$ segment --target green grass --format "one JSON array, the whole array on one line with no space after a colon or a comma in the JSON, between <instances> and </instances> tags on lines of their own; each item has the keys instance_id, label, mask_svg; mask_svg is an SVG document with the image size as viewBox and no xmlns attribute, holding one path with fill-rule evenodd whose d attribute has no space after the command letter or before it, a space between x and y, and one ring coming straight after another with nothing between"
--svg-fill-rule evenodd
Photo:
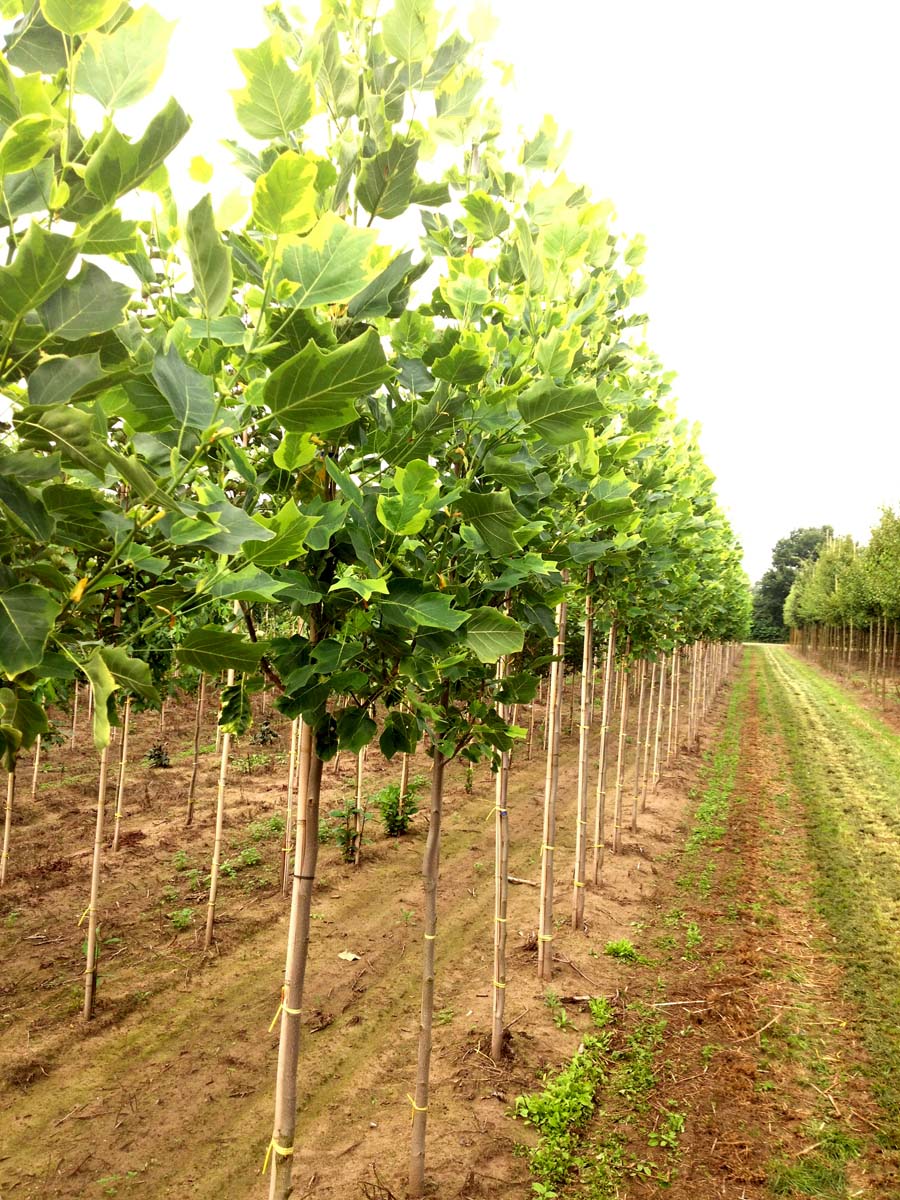
<instances>
[{"instance_id":1,"label":"green grass","mask_svg":"<svg viewBox=\"0 0 900 1200\"><path fill-rule=\"evenodd\" d=\"M806 810L811 848L817 868L816 895L820 910L836 938L832 947L844 967L847 990L859 1013L861 1035L869 1053L872 1088L890 1123L885 1140L891 1147L900 1148L900 925L896 919L900 900L900 738L874 715L860 708L847 693L781 650L761 651L764 668L763 706L770 709L787 746L793 782Z\"/></svg>"}]
</instances>

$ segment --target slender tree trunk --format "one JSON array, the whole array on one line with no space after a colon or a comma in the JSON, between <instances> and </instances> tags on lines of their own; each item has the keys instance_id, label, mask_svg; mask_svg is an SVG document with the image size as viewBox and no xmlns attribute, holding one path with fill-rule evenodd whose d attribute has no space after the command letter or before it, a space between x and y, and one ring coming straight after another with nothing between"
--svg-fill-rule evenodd
<instances>
[{"instance_id":1,"label":"slender tree trunk","mask_svg":"<svg viewBox=\"0 0 900 1200\"><path fill-rule=\"evenodd\" d=\"M77 682L74 685L74 695L72 713L72 722L70 738L70 746L74 748L76 741L77 717L78 712L79 686Z\"/></svg>"},{"instance_id":2,"label":"slender tree trunk","mask_svg":"<svg viewBox=\"0 0 900 1200\"><path fill-rule=\"evenodd\" d=\"M651 674L644 746L641 789L641 813L646 809L651 754L654 732L657 726L658 691L656 687L658 664L654 661L651 666Z\"/></svg>"},{"instance_id":3,"label":"slender tree trunk","mask_svg":"<svg viewBox=\"0 0 900 1200\"><path fill-rule=\"evenodd\" d=\"M435 943L437 935L437 893L443 796L444 756L436 744L433 750L431 789L430 821L422 865L424 900L424 924L421 1008L416 1081L414 1096L408 1195L415 1200L425 1194L425 1150L428 1108L435 979Z\"/></svg>"},{"instance_id":4,"label":"slender tree trunk","mask_svg":"<svg viewBox=\"0 0 900 1200\"><path fill-rule=\"evenodd\" d=\"M405 810L405 806L409 783L410 755L404 752L401 759L401 770L398 801L398 815L402 818Z\"/></svg>"},{"instance_id":5,"label":"slender tree trunk","mask_svg":"<svg viewBox=\"0 0 900 1200\"><path fill-rule=\"evenodd\" d=\"M670 766L673 750L673 728L678 696L680 688L679 666L680 660L680 651L677 645L673 647L671 664L672 682L670 687L667 734L667 740L665 764L666 768ZM674 735L677 741L677 729Z\"/></svg>"},{"instance_id":6,"label":"slender tree trunk","mask_svg":"<svg viewBox=\"0 0 900 1200\"><path fill-rule=\"evenodd\" d=\"M360 863L362 842L366 816L363 800L363 790L365 751L361 749L357 756L356 779L356 800L355 829L353 853L354 866L358 868Z\"/></svg>"},{"instance_id":7,"label":"slender tree trunk","mask_svg":"<svg viewBox=\"0 0 900 1200\"><path fill-rule=\"evenodd\" d=\"M8 866L12 819L15 790L15 769L7 774L7 783L2 854L0 854L0 887L5 884Z\"/></svg>"},{"instance_id":8,"label":"slender tree trunk","mask_svg":"<svg viewBox=\"0 0 900 1200\"><path fill-rule=\"evenodd\" d=\"M126 698L123 718L122 735L118 768L114 820L114 832L112 846L113 852L117 852L119 848L120 831L125 787L131 706L131 696Z\"/></svg>"},{"instance_id":9,"label":"slender tree trunk","mask_svg":"<svg viewBox=\"0 0 900 1200\"><path fill-rule=\"evenodd\" d=\"M491 1056L495 1063L502 1057L506 990L506 961L509 855L508 789L510 756L508 750L502 750L495 785L495 846L494 947L492 993L492 1023ZM508 670L505 657L498 662L498 678L502 679ZM501 705L498 712L504 721L508 719L506 705Z\"/></svg>"},{"instance_id":10,"label":"slender tree trunk","mask_svg":"<svg viewBox=\"0 0 900 1200\"><path fill-rule=\"evenodd\" d=\"M660 683L657 707L657 717L654 744L652 774L652 782L654 789L657 785L660 777L660 770L659 766L661 742L663 714L666 700L667 668L667 655L663 654L660 670Z\"/></svg>"},{"instance_id":11,"label":"slender tree trunk","mask_svg":"<svg viewBox=\"0 0 900 1200\"><path fill-rule=\"evenodd\" d=\"M609 734L612 717L612 709L611 705L615 672L615 658L617 623L614 617L611 624L608 637L606 665L604 676L598 771L595 804L594 839L592 866L592 879L595 886L599 884L605 845L605 813Z\"/></svg>"},{"instance_id":12,"label":"slender tree trunk","mask_svg":"<svg viewBox=\"0 0 900 1200\"><path fill-rule=\"evenodd\" d=\"M586 581L585 614L581 684L581 711L579 735L575 864L573 887L572 916L573 928L578 929L583 928L584 898L586 882L589 764L590 706L593 671L593 598L590 591L593 580L592 568L588 568Z\"/></svg>"},{"instance_id":13,"label":"slender tree trunk","mask_svg":"<svg viewBox=\"0 0 900 1200\"><path fill-rule=\"evenodd\" d=\"M313 731L300 717L298 762L295 795L295 802L297 821L294 842L294 861L303 861L308 825L308 805L309 781L313 751ZM314 834L318 840L318 823Z\"/></svg>"},{"instance_id":14,"label":"slender tree trunk","mask_svg":"<svg viewBox=\"0 0 900 1200\"><path fill-rule=\"evenodd\" d=\"M97 974L97 914L103 842L103 830L108 771L108 747L104 747L100 756L97 807L89 905L85 915L88 919L83 1017L87 1021L93 1017Z\"/></svg>"},{"instance_id":15,"label":"slender tree trunk","mask_svg":"<svg viewBox=\"0 0 900 1200\"><path fill-rule=\"evenodd\" d=\"M536 701L532 701L529 707L529 722L527 742L527 753L526 758L529 763L532 759L535 723Z\"/></svg>"},{"instance_id":16,"label":"slender tree trunk","mask_svg":"<svg viewBox=\"0 0 900 1200\"><path fill-rule=\"evenodd\" d=\"M554 661L551 667L551 678L547 712L549 733L545 780L540 901L540 912L538 942L538 975L540 979L550 979L552 972L554 845L556 822L556 802L558 789L562 704L563 658L566 640L567 604L564 600L557 608L557 634L554 644Z\"/></svg>"},{"instance_id":17,"label":"slender tree trunk","mask_svg":"<svg viewBox=\"0 0 900 1200\"><path fill-rule=\"evenodd\" d=\"M294 812L293 807L295 790L299 740L299 718L294 718L291 723L285 820L284 839L282 850L282 863L281 884L283 898L288 896L291 874L290 866L291 860L290 856L293 831Z\"/></svg>"},{"instance_id":18,"label":"slender tree trunk","mask_svg":"<svg viewBox=\"0 0 900 1200\"><path fill-rule=\"evenodd\" d=\"M273 1133L265 1167L271 1166L269 1200L288 1200L292 1192L292 1171L297 1110L297 1075L301 1036L301 1018L309 940L311 903L318 856L318 820L322 767L322 760L311 752L305 800L302 804L308 836L296 840L289 927L284 980L279 1008L276 1018L280 1017L280 1030Z\"/></svg>"},{"instance_id":19,"label":"slender tree trunk","mask_svg":"<svg viewBox=\"0 0 900 1200\"><path fill-rule=\"evenodd\" d=\"M646 687L646 660L641 658L639 672L639 695L634 750L634 784L631 819L630 825L632 833L637 832L637 822L640 793L642 732L643 730Z\"/></svg>"},{"instance_id":20,"label":"slender tree trunk","mask_svg":"<svg viewBox=\"0 0 900 1200\"><path fill-rule=\"evenodd\" d=\"M207 919L204 940L204 952L210 948L212 941L223 835L225 797L231 737L230 733L224 732L222 736L219 774L217 792L216 824L207 909ZM235 672L229 668L226 687L234 683Z\"/></svg>"},{"instance_id":21,"label":"slender tree trunk","mask_svg":"<svg viewBox=\"0 0 900 1200\"><path fill-rule=\"evenodd\" d=\"M613 852L620 855L622 848L623 805L623 788L624 782L628 708L628 669L625 665L621 668L620 691L621 695L620 720L617 755L613 842Z\"/></svg>"},{"instance_id":22,"label":"slender tree trunk","mask_svg":"<svg viewBox=\"0 0 900 1200\"><path fill-rule=\"evenodd\" d=\"M195 791L199 768L199 750L205 699L206 676L201 674L200 679L195 714L193 737L191 775L188 790L185 825L190 826L193 820Z\"/></svg>"}]
</instances>

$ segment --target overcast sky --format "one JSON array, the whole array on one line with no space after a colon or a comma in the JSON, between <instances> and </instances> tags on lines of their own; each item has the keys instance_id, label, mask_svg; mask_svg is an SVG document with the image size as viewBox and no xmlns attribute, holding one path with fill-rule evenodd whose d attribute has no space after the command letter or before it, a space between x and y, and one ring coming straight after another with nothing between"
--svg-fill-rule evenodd
<instances>
[{"instance_id":1,"label":"overcast sky","mask_svg":"<svg viewBox=\"0 0 900 1200\"><path fill-rule=\"evenodd\" d=\"M566 172L616 204L621 230L645 234L650 247L645 266L651 344L677 376L680 413L703 424L703 452L718 477L718 493L745 548L747 573L755 580L767 566L774 541L796 527L829 523L864 540L882 504L900 505L900 406L894 360L900 311L900 188L897 183L898 43L900 8L893 0L730 0L541 0L493 0L490 6L500 21L489 55L514 64L515 82L501 101L509 123L535 126L546 111L573 134ZM261 0L155 0L158 10L180 18L162 88L176 93L196 121L188 150L209 156L212 141L235 132L227 90L242 82L228 50L265 37Z\"/></svg>"}]
</instances>

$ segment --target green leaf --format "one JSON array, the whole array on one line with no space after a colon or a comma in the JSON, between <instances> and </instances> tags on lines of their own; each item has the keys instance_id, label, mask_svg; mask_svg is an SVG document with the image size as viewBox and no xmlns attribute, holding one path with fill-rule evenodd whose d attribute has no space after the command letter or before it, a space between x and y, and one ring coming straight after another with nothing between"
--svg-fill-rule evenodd
<instances>
[{"instance_id":1,"label":"green leaf","mask_svg":"<svg viewBox=\"0 0 900 1200\"><path fill-rule=\"evenodd\" d=\"M81 248L84 254L107 254L128 253L134 251L137 245L137 222L123 219L119 211L114 209L105 213L94 223L89 226L84 236Z\"/></svg>"},{"instance_id":2,"label":"green leaf","mask_svg":"<svg viewBox=\"0 0 900 1200\"><path fill-rule=\"evenodd\" d=\"M97 149L89 159L84 176L84 182L89 192L105 205L136 187L150 176L186 134L190 126L190 120L175 100L171 99L149 123L143 136L137 142L130 142L111 125Z\"/></svg>"},{"instance_id":3,"label":"green leaf","mask_svg":"<svg viewBox=\"0 0 900 1200\"><path fill-rule=\"evenodd\" d=\"M614 525L630 517L634 513L635 507L631 496L637 485L626 477L623 471L619 471L615 475L597 480L591 488L592 501L586 509L586 514L589 519L600 524Z\"/></svg>"},{"instance_id":4,"label":"green leaf","mask_svg":"<svg viewBox=\"0 0 900 1200\"><path fill-rule=\"evenodd\" d=\"M393 480L384 485L394 487L394 494L383 492L378 497L376 509L378 518L388 531L401 536L411 536L420 532L427 522L436 505L440 489L438 472L423 460L413 459L404 467L397 468Z\"/></svg>"},{"instance_id":5,"label":"green leaf","mask_svg":"<svg viewBox=\"0 0 900 1200\"><path fill-rule=\"evenodd\" d=\"M486 493L467 493L460 497L456 504L464 519L472 524L491 552L501 557L517 554L521 547L515 533L524 526L524 520L513 504L507 489Z\"/></svg>"},{"instance_id":6,"label":"green leaf","mask_svg":"<svg viewBox=\"0 0 900 1200\"><path fill-rule=\"evenodd\" d=\"M429 259L412 267L412 252L406 251L395 257L368 286L352 298L348 304L348 315L360 319L370 319L385 315L399 316L405 307L411 283L429 267Z\"/></svg>"},{"instance_id":7,"label":"green leaf","mask_svg":"<svg viewBox=\"0 0 900 1200\"><path fill-rule=\"evenodd\" d=\"M409 207L416 180L415 172L418 159L420 142L416 141L406 142L397 137L387 150L363 160L356 187L356 197L362 207L373 217L377 216L388 219L401 215Z\"/></svg>"},{"instance_id":8,"label":"green leaf","mask_svg":"<svg viewBox=\"0 0 900 1200\"><path fill-rule=\"evenodd\" d=\"M14 323L60 287L75 259L79 247L70 237L45 231L41 226L33 223L19 243L11 266L0 267L0 318Z\"/></svg>"},{"instance_id":9,"label":"green leaf","mask_svg":"<svg viewBox=\"0 0 900 1200\"><path fill-rule=\"evenodd\" d=\"M420 737L418 723L413 714L394 710L387 714L379 743L380 752L389 760L397 753L414 754Z\"/></svg>"},{"instance_id":10,"label":"green leaf","mask_svg":"<svg viewBox=\"0 0 900 1200\"><path fill-rule=\"evenodd\" d=\"M291 585L281 582L277 582L267 573L252 565L248 565L238 570L231 570L204 589L211 596L218 599L236 599L250 602L271 603L287 593Z\"/></svg>"},{"instance_id":11,"label":"green leaf","mask_svg":"<svg viewBox=\"0 0 900 1200\"><path fill-rule=\"evenodd\" d=\"M278 139L289 144L292 133L301 129L314 111L315 91L310 63L304 63L296 73L288 66L282 35L277 32L253 49L235 50L235 56L248 84L244 89L232 92L237 117L244 129L252 136L261 140Z\"/></svg>"},{"instance_id":12,"label":"green leaf","mask_svg":"<svg viewBox=\"0 0 900 1200\"><path fill-rule=\"evenodd\" d=\"M46 642L55 621L62 607L45 588L29 584L19 584L0 592L0 670L11 679L41 662Z\"/></svg>"},{"instance_id":13,"label":"green leaf","mask_svg":"<svg viewBox=\"0 0 900 1200\"><path fill-rule=\"evenodd\" d=\"M386 624L405 629L415 629L419 627L437 628L454 631L468 619L468 614L453 610L451 606L451 597L441 592L426 592L416 581L399 579L390 582L388 599L379 602L379 609Z\"/></svg>"},{"instance_id":14,"label":"green leaf","mask_svg":"<svg viewBox=\"0 0 900 1200\"><path fill-rule=\"evenodd\" d=\"M163 71L169 40L176 23L167 21L148 4L131 14L129 19L109 34L91 33L82 44L73 69L77 91L91 95L108 111L128 107L151 92Z\"/></svg>"},{"instance_id":15,"label":"green leaf","mask_svg":"<svg viewBox=\"0 0 900 1200\"><path fill-rule=\"evenodd\" d=\"M117 686L140 698L146 704L159 706L161 697L153 684L148 664L137 658L131 656L119 647L103 646L98 651L116 682Z\"/></svg>"},{"instance_id":16,"label":"green leaf","mask_svg":"<svg viewBox=\"0 0 900 1200\"><path fill-rule=\"evenodd\" d=\"M32 539L38 542L48 542L53 535L54 521L39 498L15 479L0 475L0 506L6 509L11 520L25 529Z\"/></svg>"},{"instance_id":17,"label":"green leaf","mask_svg":"<svg viewBox=\"0 0 900 1200\"><path fill-rule=\"evenodd\" d=\"M214 382L184 362L173 345L170 345L166 353L155 356L152 371L152 377L171 409L179 426L203 431L212 423L215 413Z\"/></svg>"},{"instance_id":18,"label":"green leaf","mask_svg":"<svg viewBox=\"0 0 900 1200\"><path fill-rule=\"evenodd\" d=\"M237 736L242 736L251 728L253 717L251 695L262 689L263 681L259 676L249 677L242 675L237 682L222 689L221 698L221 705L218 723L222 731Z\"/></svg>"},{"instance_id":19,"label":"green leaf","mask_svg":"<svg viewBox=\"0 0 900 1200\"><path fill-rule=\"evenodd\" d=\"M116 283L98 267L89 262L83 262L78 275L58 288L37 310L46 331L65 340L74 341L109 330L122 323L125 308L131 298L131 289L125 285Z\"/></svg>"},{"instance_id":20,"label":"green leaf","mask_svg":"<svg viewBox=\"0 0 900 1200\"><path fill-rule=\"evenodd\" d=\"M64 404L80 391L101 379L104 374L98 353L69 357L57 356L44 360L28 377L28 396L31 403L37 405Z\"/></svg>"},{"instance_id":21,"label":"green leaf","mask_svg":"<svg viewBox=\"0 0 900 1200\"><path fill-rule=\"evenodd\" d=\"M345 749L353 753L357 753L370 743L377 731L376 723L370 717L365 707L348 707L339 710L336 717L338 742L340 748Z\"/></svg>"},{"instance_id":22,"label":"green leaf","mask_svg":"<svg viewBox=\"0 0 900 1200\"><path fill-rule=\"evenodd\" d=\"M355 228L332 212L327 212L303 240L285 248L282 261L282 273L286 279L301 285L291 297L291 303L301 307L345 302L353 297L379 274L389 258L389 249L375 245L378 236L375 231Z\"/></svg>"},{"instance_id":23,"label":"green leaf","mask_svg":"<svg viewBox=\"0 0 900 1200\"><path fill-rule=\"evenodd\" d=\"M366 601L370 600L373 595L388 595L388 582L381 578L362 579L349 575L345 575L332 584L329 591L350 590Z\"/></svg>"},{"instance_id":24,"label":"green leaf","mask_svg":"<svg viewBox=\"0 0 900 1200\"><path fill-rule=\"evenodd\" d=\"M274 464L283 470L294 471L307 464L315 459L318 449L317 445L308 434L286 433L279 443L273 455Z\"/></svg>"},{"instance_id":25,"label":"green leaf","mask_svg":"<svg viewBox=\"0 0 900 1200\"><path fill-rule=\"evenodd\" d=\"M524 645L524 630L516 621L491 607L481 607L471 611L465 630L465 641L482 663L495 663L501 656L515 654L521 651Z\"/></svg>"},{"instance_id":26,"label":"green leaf","mask_svg":"<svg viewBox=\"0 0 900 1200\"><path fill-rule=\"evenodd\" d=\"M215 675L230 669L240 672L254 672L265 648L263 642L251 643L236 633L229 632L213 625L207 625L189 632L176 652L177 660L183 665L193 667L209 675Z\"/></svg>"},{"instance_id":27,"label":"green leaf","mask_svg":"<svg viewBox=\"0 0 900 1200\"><path fill-rule=\"evenodd\" d=\"M491 295L489 280L490 264L482 260L467 256L462 258L451 258L447 260L449 277L441 280L440 291L455 317L466 322L487 303Z\"/></svg>"},{"instance_id":28,"label":"green leaf","mask_svg":"<svg viewBox=\"0 0 900 1200\"><path fill-rule=\"evenodd\" d=\"M22 749L28 750L33 746L38 735L48 733L49 725L46 714L40 704L24 696L16 694L11 688L3 687L0 691L0 731L4 747L0 764L8 771L14 771L17 754Z\"/></svg>"},{"instance_id":29,"label":"green leaf","mask_svg":"<svg viewBox=\"0 0 900 1200\"><path fill-rule=\"evenodd\" d=\"M477 242L484 242L499 236L508 229L510 222L509 215L503 206L485 191L477 190L463 197L461 202L467 214L462 220L462 224L473 236Z\"/></svg>"},{"instance_id":30,"label":"green leaf","mask_svg":"<svg viewBox=\"0 0 900 1200\"><path fill-rule=\"evenodd\" d=\"M347 425L356 418L355 400L372 392L395 373L388 365L377 332L369 328L365 333L332 351L323 351L313 342L307 343L303 350L274 371L265 382L264 398L285 430L296 432L326 432Z\"/></svg>"},{"instance_id":31,"label":"green leaf","mask_svg":"<svg viewBox=\"0 0 900 1200\"><path fill-rule=\"evenodd\" d=\"M542 380L531 387L517 399L518 408L527 428L535 432L552 444L562 446L584 437L586 425L594 423L608 415L597 388L589 385L570 387L560 387L549 380Z\"/></svg>"},{"instance_id":32,"label":"green leaf","mask_svg":"<svg viewBox=\"0 0 900 1200\"><path fill-rule=\"evenodd\" d=\"M448 354L435 360L431 365L431 373L436 377L457 387L465 387L480 381L487 373L491 365L491 354L481 335L471 331L466 331L457 344L453 346Z\"/></svg>"},{"instance_id":33,"label":"green leaf","mask_svg":"<svg viewBox=\"0 0 900 1200\"><path fill-rule=\"evenodd\" d=\"M40 8L48 24L61 32L70 36L81 35L98 28L111 19L120 6L122 0L40 0Z\"/></svg>"},{"instance_id":34,"label":"green leaf","mask_svg":"<svg viewBox=\"0 0 900 1200\"><path fill-rule=\"evenodd\" d=\"M382 32L385 48L395 57L406 62L422 62L432 51L435 44L439 20L434 10L433 0L396 0L393 8L383 17Z\"/></svg>"},{"instance_id":35,"label":"green leaf","mask_svg":"<svg viewBox=\"0 0 900 1200\"><path fill-rule=\"evenodd\" d=\"M112 724L115 718L114 692L120 687L103 657L98 647L84 665L84 670L90 682L93 695L93 738L95 747L99 752L109 745Z\"/></svg>"},{"instance_id":36,"label":"green leaf","mask_svg":"<svg viewBox=\"0 0 900 1200\"><path fill-rule=\"evenodd\" d=\"M108 447L96 438L94 431L94 420L91 412L69 406L55 406L41 407L30 406L22 410L16 422L16 426L24 440L38 448L58 450L65 464L89 471L100 479L104 478L109 456Z\"/></svg>"},{"instance_id":37,"label":"green leaf","mask_svg":"<svg viewBox=\"0 0 900 1200\"><path fill-rule=\"evenodd\" d=\"M278 157L269 169L256 180L253 193L253 215L260 228L277 236L294 233L303 233L315 223L317 194L315 184L317 171L315 163L310 159L293 151L286 151Z\"/></svg>"},{"instance_id":38,"label":"green leaf","mask_svg":"<svg viewBox=\"0 0 900 1200\"><path fill-rule=\"evenodd\" d=\"M25 171L39 163L53 146L53 139L50 133L52 123L50 118L42 114L29 114L14 121L8 128L0 140L0 175L6 176Z\"/></svg>"},{"instance_id":39,"label":"green leaf","mask_svg":"<svg viewBox=\"0 0 900 1200\"><path fill-rule=\"evenodd\" d=\"M269 568L284 564L299 556L306 547L306 536L319 519L301 514L294 500L290 499L275 516L268 518L255 518L275 537L265 541L247 541L241 549L248 561L260 567Z\"/></svg>"},{"instance_id":40,"label":"green leaf","mask_svg":"<svg viewBox=\"0 0 900 1200\"><path fill-rule=\"evenodd\" d=\"M185 235L193 277L195 293L205 314L210 317L217 317L226 305L232 291L232 272L231 249L224 244L215 225L211 197L207 193L188 214Z\"/></svg>"}]
</instances>

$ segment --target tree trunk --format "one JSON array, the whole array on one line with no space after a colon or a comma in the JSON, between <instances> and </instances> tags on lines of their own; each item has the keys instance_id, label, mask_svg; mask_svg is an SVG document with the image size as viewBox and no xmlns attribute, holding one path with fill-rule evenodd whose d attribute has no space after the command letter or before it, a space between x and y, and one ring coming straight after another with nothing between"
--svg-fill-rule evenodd
<instances>
[{"instance_id":1,"label":"tree trunk","mask_svg":"<svg viewBox=\"0 0 900 1200\"><path fill-rule=\"evenodd\" d=\"M613 852L617 854L621 853L622 847L623 801L623 789L625 765L625 754L628 708L628 669L624 665L621 669L620 690L621 696L620 719L616 772L616 783L614 817Z\"/></svg>"},{"instance_id":2,"label":"tree trunk","mask_svg":"<svg viewBox=\"0 0 900 1200\"><path fill-rule=\"evenodd\" d=\"M319 800L323 762L311 752L305 801L302 805L307 833L302 846L299 837L295 844L291 904L284 981L276 1019L280 1016L280 1030L273 1133L268 1149L264 1171L271 1165L269 1200L288 1200L292 1191L292 1171L297 1109L297 1075L301 1035L301 1016L309 940L311 903L317 863Z\"/></svg>"},{"instance_id":3,"label":"tree trunk","mask_svg":"<svg viewBox=\"0 0 900 1200\"><path fill-rule=\"evenodd\" d=\"M658 691L656 684L658 665L654 660L651 666L651 673L646 722L646 729L643 753L643 759L641 789L641 813L646 809L647 796L653 737L658 723L656 710L659 700Z\"/></svg>"},{"instance_id":4,"label":"tree trunk","mask_svg":"<svg viewBox=\"0 0 900 1200\"><path fill-rule=\"evenodd\" d=\"M185 825L190 826L193 820L194 802L195 791L199 768L199 751L205 696L206 677L201 673L195 715L193 738L191 775L188 789L187 806Z\"/></svg>"},{"instance_id":5,"label":"tree trunk","mask_svg":"<svg viewBox=\"0 0 900 1200\"><path fill-rule=\"evenodd\" d=\"M552 971L554 848L559 769L559 757L562 709L562 682L564 674L563 660L566 638L567 604L564 600L557 608L557 635L554 641L550 688L547 711L548 721L548 744L545 779L539 930L538 939L538 976L542 979L550 979Z\"/></svg>"},{"instance_id":6,"label":"tree trunk","mask_svg":"<svg viewBox=\"0 0 900 1200\"><path fill-rule=\"evenodd\" d=\"M294 718L291 723L287 788L285 814L284 842L282 848L282 861L281 882L282 896L287 898L291 874L290 867L290 856L293 831L294 811L293 807L295 791L299 740L299 718Z\"/></svg>"},{"instance_id":7,"label":"tree trunk","mask_svg":"<svg viewBox=\"0 0 900 1200\"><path fill-rule=\"evenodd\" d=\"M494 950L492 990L492 1023L491 1058L498 1063L503 1053L503 1027L506 991L506 956L509 873L509 827L507 806L510 756L509 751L502 749L495 784L495 843ZM506 676L507 664L505 657L498 662L498 679ZM505 722L509 715L505 704L497 707L501 717Z\"/></svg>"},{"instance_id":8,"label":"tree trunk","mask_svg":"<svg viewBox=\"0 0 900 1200\"><path fill-rule=\"evenodd\" d=\"M634 749L634 784L631 821L630 826L633 833L637 832L637 824L639 800L640 796L642 735L645 717L646 673L647 661L641 658L639 674L639 696Z\"/></svg>"},{"instance_id":9,"label":"tree trunk","mask_svg":"<svg viewBox=\"0 0 900 1200\"><path fill-rule=\"evenodd\" d=\"M572 916L573 928L580 929L583 925L587 846L589 763L590 706L593 674L593 598L588 589L585 596L585 615L581 685L581 710L579 737L575 862L573 886ZM592 588L593 572L589 566L587 573L586 589Z\"/></svg>"},{"instance_id":10,"label":"tree trunk","mask_svg":"<svg viewBox=\"0 0 900 1200\"><path fill-rule=\"evenodd\" d=\"M614 618L609 629L605 674L604 679L598 769L595 804L594 839L592 866L592 880L595 885L599 884L605 845L605 815L609 733L612 716L611 702L613 691L613 683L616 671L615 658L617 623Z\"/></svg>"},{"instance_id":11,"label":"tree trunk","mask_svg":"<svg viewBox=\"0 0 900 1200\"><path fill-rule=\"evenodd\" d=\"M443 796L444 756L438 747L434 744L431 786L430 820L422 866L424 901L424 922L421 1006L416 1083L414 1096L408 1195L415 1200L425 1194L425 1147L428 1109L435 978L435 942L437 935L437 893Z\"/></svg>"},{"instance_id":12,"label":"tree trunk","mask_svg":"<svg viewBox=\"0 0 900 1200\"><path fill-rule=\"evenodd\" d=\"M204 940L204 951L209 949L212 941L223 833L225 797L231 734L225 731L222 735L219 775L217 793L217 801L215 835L210 880L210 887L207 908L207 919ZM226 686L231 686L234 681L235 671L229 668Z\"/></svg>"},{"instance_id":13,"label":"tree trunk","mask_svg":"<svg viewBox=\"0 0 900 1200\"><path fill-rule=\"evenodd\" d=\"M72 723L70 739L70 746L74 748L76 741L77 715L78 713L79 687L77 681L74 685L74 695L72 713Z\"/></svg>"},{"instance_id":14,"label":"tree trunk","mask_svg":"<svg viewBox=\"0 0 900 1200\"><path fill-rule=\"evenodd\" d=\"M660 668L660 683L657 707L657 718L654 743L652 774L652 784L655 789L661 776L659 767L663 714L666 700L667 666L667 655L664 654Z\"/></svg>"},{"instance_id":15,"label":"tree trunk","mask_svg":"<svg viewBox=\"0 0 900 1200\"><path fill-rule=\"evenodd\" d=\"M127 762L131 704L131 696L126 698L124 711L115 804L114 823L114 832L112 846L113 852L117 852L119 847L122 807L125 790L125 777Z\"/></svg>"},{"instance_id":16,"label":"tree trunk","mask_svg":"<svg viewBox=\"0 0 900 1200\"><path fill-rule=\"evenodd\" d=\"M356 799L355 828L353 848L353 858L354 866L358 868L360 864L362 840L366 818L366 814L363 802L363 790L365 751L361 749L357 755L356 780Z\"/></svg>"},{"instance_id":17,"label":"tree trunk","mask_svg":"<svg viewBox=\"0 0 900 1200\"><path fill-rule=\"evenodd\" d=\"M108 770L108 747L104 747L100 755L97 807L89 905L85 914L88 918L83 1016L84 1020L89 1020L93 1017L96 987L97 965L97 909L99 893L103 830Z\"/></svg>"}]
</instances>

